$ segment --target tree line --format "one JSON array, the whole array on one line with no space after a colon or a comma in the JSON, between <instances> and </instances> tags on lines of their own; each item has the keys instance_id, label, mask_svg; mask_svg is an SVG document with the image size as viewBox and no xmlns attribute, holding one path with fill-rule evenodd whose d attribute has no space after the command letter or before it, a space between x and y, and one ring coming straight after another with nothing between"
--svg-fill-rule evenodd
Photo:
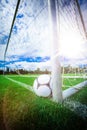
<instances>
[{"instance_id":1,"label":"tree line","mask_svg":"<svg viewBox=\"0 0 87 130\"><path fill-rule=\"evenodd\" d=\"M49 74L52 72L47 69L43 70L42 70L39 68L38 68L35 70L31 70L17 69L12 70L8 67L6 67L6 71L5 69L4 74ZM62 65L61 70L62 75L64 72L64 74L71 73L87 73L87 67L73 67L69 65L65 67L63 67ZM0 70L0 74L3 74L3 70Z\"/></svg>"}]
</instances>

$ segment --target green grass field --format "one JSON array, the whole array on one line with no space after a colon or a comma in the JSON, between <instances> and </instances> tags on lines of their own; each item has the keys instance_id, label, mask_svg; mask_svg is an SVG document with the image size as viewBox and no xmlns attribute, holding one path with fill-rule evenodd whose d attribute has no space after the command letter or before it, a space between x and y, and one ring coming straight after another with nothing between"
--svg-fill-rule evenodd
<instances>
[{"instance_id":1,"label":"green grass field","mask_svg":"<svg viewBox=\"0 0 87 130\"><path fill-rule=\"evenodd\" d=\"M41 98L37 96L33 93L24 88L19 85L15 83L10 81L3 76L0 76L0 130L46 130L44 129L49 130L47 129L54 130L87 130L87 118L85 119L84 119L76 113L77 112L72 111L63 104L57 104L48 99L44 98ZM81 102L79 103L87 105L87 87L84 88L84 89L80 91L76 94L69 98L69 100L76 101ZM28 79L21 77L24 79L17 78L18 81L26 82L30 84L30 82L31 81L33 82L34 79L30 78L33 80L28 81L27 81ZM14 78L13 76L12 78ZM32 86L32 83L31 84Z\"/></svg>"},{"instance_id":2,"label":"green grass field","mask_svg":"<svg viewBox=\"0 0 87 130\"><path fill-rule=\"evenodd\" d=\"M86 80L87 79L79 78L75 78L77 79L73 78L67 78L69 79L65 78L63 80L63 87L62 85L63 90L64 90L78 84Z\"/></svg>"},{"instance_id":3,"label":"green grass field","mask_svg":"<svg viewBox=\"0 0 87 130\"><path fill-rule=\"evenodd\" d=\"M12 79L16 80L17 81L21 81L19 82L26 83L28 85L33 86L33 83L36 78L37 77L29 77L23 76L25 77L19 76L7 76L10 77Z\"/></svg>"},{"instance_id":4,"label":"green grass field","mask_svg":"<svg viewBox=\"0 0 87 130\"><path fill-rule=\"evenodd\" d=\"M13 76L15 75L9 75L11 76L7 76L10 77L12 79L13 79L17 81L19 81L28 85L33 86L34 80L37 79L35 78L39 76L37 75L27 75L21 76L17 75ZM77 84L86 80L87 79L81 78L63 78L62 90L63 89L64 90ZM69 75L68 73L67 77Z\"/></svg>"}]
</instances>

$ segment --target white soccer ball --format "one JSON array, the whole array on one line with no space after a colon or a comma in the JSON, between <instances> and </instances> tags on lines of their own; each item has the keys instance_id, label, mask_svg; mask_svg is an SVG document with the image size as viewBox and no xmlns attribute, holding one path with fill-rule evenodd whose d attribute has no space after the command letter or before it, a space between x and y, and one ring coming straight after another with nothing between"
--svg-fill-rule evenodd
<instances>
[{"instance_id":1,"label":"white soccer ball","mask_svg":"<svg viewBox=\"0 0 87 130\"><path fill-rule=\"evenodd\" d=\"M37 79L35 79L33 87L34 91L36 94L37 95L43 97L50 97L52 94L52 89L51 80L51 76L46 74L42 74L44 75L40 75Z\"/></svg>"}]
</instances>

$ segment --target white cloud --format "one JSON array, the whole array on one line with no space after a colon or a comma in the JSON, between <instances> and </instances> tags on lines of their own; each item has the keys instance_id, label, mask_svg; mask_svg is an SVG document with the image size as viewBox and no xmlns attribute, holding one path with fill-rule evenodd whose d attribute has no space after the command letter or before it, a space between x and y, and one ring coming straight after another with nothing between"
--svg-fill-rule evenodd
<instances>
[{"instance_id":1,"label":"white cloud","mask_svg":"<svg viewBox=\"0 0 87 130\"><path fill-rule=\"evenodd\" d=\"M7 45L0 45L0 60L2 60L3 62L4 58L4 54L6 46Z\"/></svg>"},{"instance_id":2,"label":"white cloud","mask_svg":"<svg viewBox=\"0 0 87 130\"><path fill-rule=\"evenodd\" d=\"M14 12L16 5L17 0L11 0L13 1L9 1L8 5L5 1L1 1L0 6L1 11L0 12L0 33L1 31L4 32L4 34L8 35L9 31L11 27L12 20L13 18Z\"/></svg>"},{"instance_id":3,"label":"white cloud","mask_svg":"<svg viewBox=\"0 0 87 130\"><path fill-rule=\"evenodd\" d=\"M46 7L43 11L43 9L46 5L47 4L46 1L42 0L43 1L39 0L38 1L34 0L33 2L29 0L25 1L21 1L20 7L18 11L18 14L23 14L23 17L21 18L16 18L15 25L17 28L16 32L13 31L10 41L7 53L7 56L9 56L8 62L12 55L14 55L19 56L17 57L15 57L14 60L18 60L19 57L20 56L29 57L33 57L42 56L42 57L51 55L51 48L50 37L49 24L48 11ZM77 37L77 35L81 36L80 35L80 32L79 32L77 24L75 20L76 17L74 13L75 13L73 8L72 13L71 11L72 17L74 14L74 17L71 18L71 15L67 13L67 12L65 8L60 14L61 15L60 20L60 27L63 29L59 31L63 32L63 33L61 38L63 43L62 46L61 48L60 46L60 52L59 54L66 57L67 58L71 59L67 64L71 62L71 64L74 64L74 60L73 59L77 60L78 63L81 63L79 59L83 59L86 58L87 52L86 50L87 46L84 39L84 43L81 44L81 46L79 46L79 43L74 45L74 41L72 37ZM17 0L12 0L14 1L9 1L9 3L7 4L3 2L4 6L0 5L1 10L2 8L2 13L0 17L1 21L0 26L0 30L6 34L7 35L10 29L11 24ZM25 61L26 62L18 62L14 63L18 66L19 65L28 69L30 68L34 69L36 66L36 68L40 66L41 68L45 68L46 61L45 63L29 63ZM0 59L3 59L4 55L5 45L0 45L1 46L0 51ZM86 24L87 22L87 11L86 7L84 10L84 6L83 4L82 9L85 20ZM14 64L10 64L10 66L15 66ZM82 41L82 37L80 37L80 41L81 39ZM41 6L41 2L43 3ZM68 8L67 10L70 11ZM73 34L71 33L72 31L73 33ZM79 52L76 51L79 50ZM63 12L63 16L62 14ZM62 47L62 51L61 49Z\"/></svg>"},{"instance_id":4,"label":"white cloud","mask_svg":"<svg viewBox=\"0 0 87 130\"><path fill-rule=\"evenodd\" d=\"M9 63L11 64L7 65L10 69L15 69L13 68L17 69L20 68L26 70L36 70L38 68L42 69L40 70L45 70L46 69L51 70L51 66L50 61L46 62L38 62L40 63L36 62L32 62L22 61L21 62Z\"/></svg>"}]
</instances>

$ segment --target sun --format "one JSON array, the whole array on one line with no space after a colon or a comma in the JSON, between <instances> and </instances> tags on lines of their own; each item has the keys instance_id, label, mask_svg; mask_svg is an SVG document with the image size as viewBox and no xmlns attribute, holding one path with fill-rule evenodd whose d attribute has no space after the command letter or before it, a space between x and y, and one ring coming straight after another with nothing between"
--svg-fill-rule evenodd
<instances>
[{"instance_id":1,"label":"sun","mask_svg":"<svg viewBox=\"0 0 87 130\"><path fill-rule=\"evenodd\" d=\"M60 36L60 55L64 56L68 58L79 58L80 54L81 56L82 50L82 46L84 41L83 40L80 34L75 31L70 30L66 31L62 30L64 31L61 31Z\"/></svg>"}]
</instances>

